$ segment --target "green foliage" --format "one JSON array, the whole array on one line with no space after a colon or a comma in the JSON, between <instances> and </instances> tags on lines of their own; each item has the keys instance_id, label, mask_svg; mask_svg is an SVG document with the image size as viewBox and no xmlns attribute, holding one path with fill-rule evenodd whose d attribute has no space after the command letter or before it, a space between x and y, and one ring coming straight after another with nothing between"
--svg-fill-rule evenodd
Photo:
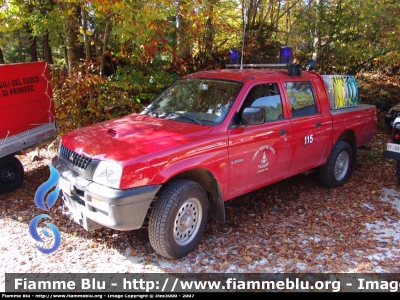
<instances>
[{"instance_id":1,"label":"green foliage","mask_svg":"<svg viewBox=\"0 0 400 300\"><path fill-rule=\"evenodd\" d=\"M20 16L24 13L24 6L19 5L18 1L8 0L0 0L0 34L5 34L20 29L23 25L23 21Z\"/></svg>"},{"instance_id":2,"label":"green foliage","mask_svg":"<svg viewBox=\"0 0 400 300\"><path fill-rule=\"evenodd\" d=\"M64 133L74 129L113 118L141 111L156 95L176 78L163 71L156 71L156 69L151 67L133 68L129 66L118 68L117 73L109 78L99 76L97 68L94 64L86 64L82 63L79 67L69 72L64 68L53 67L52 72L52 82L53 94L58 122L60 126L60 133Z\"/></svg>"},{"instance_id":3,"label":"green foliage","mask_svg":"<svg viewBox=\"0 0 400 300\"><path fill-rule=\"evenodd\" d=\"M28 41L26 33L23 29L19 29L21 30L14 31L7 35L9 39L14 41L14 43L11 43L7 45L3 46L4 51L4 55L5 61L10 62L16 62L27 61L29 58L29 51L28 53L29 48L27 46L26 42Z\"/></svg>"},{"instance_id":4,"label":"green foliage","mask_svg":"<svg viewBox=\"0 0 400 300\"><path fill-rule=\"evenodd\" d=\"M298 10L296 17L298 26L295 33L291 39L291 44L301 52L300 56L311 58L314 52L317 56L317 63L321 72L341 74L350 74L354 75L361 71L367 71L375 68L376 59L386 59L387 55L396 53L397 60L399 57L398 45L399 39L393 33L398 32L400 23L398 16L400 7L396 1L384 0L374 1L344 0L336 1L309 1L310 5Z\"/></svg>"}]
</instances>

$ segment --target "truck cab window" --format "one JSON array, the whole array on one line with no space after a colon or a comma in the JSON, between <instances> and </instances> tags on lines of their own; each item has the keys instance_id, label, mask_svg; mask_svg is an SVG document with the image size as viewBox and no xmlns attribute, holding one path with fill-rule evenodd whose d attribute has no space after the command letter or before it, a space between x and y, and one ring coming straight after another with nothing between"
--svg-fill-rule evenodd
<instances>
[{"instance_id":1,"label":"truck cab window","mask_svg":"<svg viewBox=\"0 0 400 300\"><path fill-rule=\"evenodd\" d=\"M290 102L290 106L292 111L292 117L300 117L315 114L318 112L313 92L311 86L310 82L285 82L284 85Z\"/></svg>"},{"instance_id":2,"label":"truck cab window","mask_svg":"<svg viewBox=\"0 0 400 300\"><path fill-rule=\"evenodd\" d=\"M258 85L252 88L245 100L242 110L247 107L262 107L266 112L266 122L281 119L283 118L283 112L281 98L278 87L277 83L273 83L269 84L264 84Z\"/></svg>"}]
</instances>

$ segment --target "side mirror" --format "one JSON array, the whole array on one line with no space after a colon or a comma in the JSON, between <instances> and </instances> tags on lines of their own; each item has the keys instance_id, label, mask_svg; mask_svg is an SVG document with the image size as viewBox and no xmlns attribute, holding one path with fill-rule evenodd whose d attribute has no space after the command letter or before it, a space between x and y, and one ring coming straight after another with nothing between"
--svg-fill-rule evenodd
<instances>
[{"instance_id":1,"label":"side mirror","mask_svg":"<svg viewBox=\"0 0 400 300\"><path fill-rule=\"evenodd\" d=\"M264 123L266 117L266 113L264 109L265 108L257 107L249 107L245 108L242 114L241 120L243 125L255 125Z\"/></svg>"}]
</instances>

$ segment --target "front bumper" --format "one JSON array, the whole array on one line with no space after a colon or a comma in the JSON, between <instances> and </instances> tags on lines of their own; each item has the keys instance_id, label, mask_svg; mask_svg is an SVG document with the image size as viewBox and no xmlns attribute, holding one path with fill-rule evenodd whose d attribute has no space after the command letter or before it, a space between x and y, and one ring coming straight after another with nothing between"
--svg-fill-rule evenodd
<instances>
[{"instance_id":1,"label":"front bumper","mask_svg":"<svg viewBox=\"0 0 400 300\"><path fill-rule=\"evenodd\" d=\"M63 196L64 204L75 221L87 230L93 230L103 226L119 230L132 230L141 228L146 216L151 203L156 194L162 185L155 185L123 190L116 189L107 187L86 179L62 163L57 156L52 159L52 166L57 169L61 177L59 181L59 186Z\"/></svg>"}]
</instances>

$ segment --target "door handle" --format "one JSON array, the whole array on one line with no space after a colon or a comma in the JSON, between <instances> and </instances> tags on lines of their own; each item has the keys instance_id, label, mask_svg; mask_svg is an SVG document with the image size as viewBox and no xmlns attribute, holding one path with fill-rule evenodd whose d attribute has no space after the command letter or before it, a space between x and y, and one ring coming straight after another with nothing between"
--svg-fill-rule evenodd
<instances>
[{"instance_id":1,"label":"door handle","mask_svg":"<svg viewBox=\"0 0 400 300\"><path fill-rule=\"evenodd\" d=\"M287 130L285 129L283 129L279 131L279 134L282 135L287 133Z\"/></svg>"},{"instance_id":2,"label":"door handle","mask_svg":"<svg viewBox=\"0 0 400 300\"><path fill-rule=\"evenodd\" d=\"M319 127L323 124L321 122L317 122L316 124L315 122L315 127Z\"/></svg>"}]
</instances>

